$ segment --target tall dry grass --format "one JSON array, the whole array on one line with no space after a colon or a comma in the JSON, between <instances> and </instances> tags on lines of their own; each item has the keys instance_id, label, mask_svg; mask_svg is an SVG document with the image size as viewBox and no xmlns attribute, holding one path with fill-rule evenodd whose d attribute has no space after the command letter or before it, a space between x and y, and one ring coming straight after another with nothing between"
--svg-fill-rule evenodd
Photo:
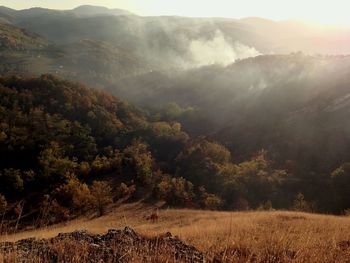
<instances>
[{"instance_id":1,"label":"tall dry grass","mask_svg":"<svg viewBox=\"0 0 350 263\"><path fill-rule=\"evenodd\" d=\"M143 235L150 236L170 232L204 252L209 258L224 262L341 262L350 262L350 218L293 212L276 211L266 212L217 212L181 209L182 210L173 209L159 210L160 220L154 224L144 218L151 213L153 208L139 203L120 206L104 217L96 218L85 218L35 231L30 231L1 237L0 241L14 241L29 237L46 238L55 236L61 232L69 232L80 229L85 229L92 233L102 233L112 228L120 229L126 226L130 226Z\"/></svg>"}]
</instances>

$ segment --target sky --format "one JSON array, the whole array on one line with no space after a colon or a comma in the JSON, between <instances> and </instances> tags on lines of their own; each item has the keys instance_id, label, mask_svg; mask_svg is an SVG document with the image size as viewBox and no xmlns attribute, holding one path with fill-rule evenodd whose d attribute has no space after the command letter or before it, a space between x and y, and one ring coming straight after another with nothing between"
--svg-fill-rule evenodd
<instances>
[{"instance_id":1,"label":"sky","mask_svg":"<svg viewBox=\"0 0 350 263\"><path fill-rule=\"evenodd\" d=\"M305 21L326 24L350 26L350 17L349 13L350 7L350 0L58 0L0 0L0 5L2 5L16 9L23 9L33 7L42 7L56 9L71 9L80 5L94 5L105 6L111 8L118 8L125 9L140 15L172 15L202 17L227 17L232 18L255 17L261 17L276 20L300 19Z\"/></svg>"}]
</instances>

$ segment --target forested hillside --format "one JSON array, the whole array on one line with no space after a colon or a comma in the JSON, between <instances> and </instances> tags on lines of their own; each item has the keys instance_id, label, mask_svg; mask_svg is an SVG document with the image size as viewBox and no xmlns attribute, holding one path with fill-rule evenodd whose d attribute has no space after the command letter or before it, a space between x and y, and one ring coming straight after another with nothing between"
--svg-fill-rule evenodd
<instances>
[{"instance_id":1,"label":"forested hillside","mask_svg":"<svg viewBox=\"0 0 350 263\"><path fill-rule=\"evenodd\" d=\"M181 122L185 131L192 135L206 135L222 143L230 149L236 161L247 158L260 149L266 149L282 167L286 162L296 162L303 172L328 173L343 162L348 161L349 126L346 120L349 110L349 86L350 56L327 57L321 56L310 56L299 54L260 56L240 61L226 67L218 66L211 66L168 74L157 72L150 73L120 81L118 85L111 87L111 91L137 104L148 108L152 111L160 111L161 120L175 120Z\"/></svg>"},{"instance_id":2,"label":"forested hillside","mask_svg":"<svg viewBox=\"0 0 350 263\"><path fill-rule=\"evenodd\" d=\"M222 145L206 137L191 138L181 130L181 125L177 122L156 121L157 116L147 114L124 102L108 94L74 83L58 79L50 75L44 75L39 78L6 77L0 79L0 114L1 118L0 131L0 180L1 208L10 225L21 214L24 222L43 225L67 219L94 209L101 214L110 202L124 198L163 200L170 206L200 207L209 209L288 208L311 211L341 212L348 207L348 164L344 164L333 172L316 174L310 172L293 160L282 162L274 160L275 152L254 151L244 160L234 161L239 152L240 148L230 151ZM324 195L325 188L329 194Z\"/></svg>"},{"instance_id":3,"label":"forested hillside","mask_svg":"<svg viewBox=\"0 0 350 263\"><path fill-rule=\"evenodd\" d=\"M0 79L1 94L0 101L1 124L0 129L0 149L2 157L0 163L0 191L2 195L2 210L7 205L7 215L11 218L22 205L30 218L38 218L50 215L50 220L57 221L67 218L72 214L79 214L91 208L93 204L89 188L83 182L107 179L114 188L107 187L107 197L112 197L112 189L115 197L136 192L135 185L147 188L155 179L160 180L163 176L157 163L149 150L165 162L164 167L170 166L169 161L181 151L188 139L187 135L181 132L179 123L152 123L138 110L110 95L73 83L57 79L49 75L45 75L39 78L27 78L9 77Z\"/></svg>"}]
</instances>

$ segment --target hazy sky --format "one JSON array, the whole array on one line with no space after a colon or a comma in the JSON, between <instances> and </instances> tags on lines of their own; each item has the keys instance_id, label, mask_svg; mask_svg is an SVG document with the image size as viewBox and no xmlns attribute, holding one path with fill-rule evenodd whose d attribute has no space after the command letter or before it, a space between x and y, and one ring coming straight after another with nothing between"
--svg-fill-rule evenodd
<instances>
[{"instance_id":1,"label":"hazy sky","mask_svg":"<svg viewBox=\"0 0 350 263\"><path fill-rule=\"evenodd\" d=\"M256 16L277 20L296 19L301 19L314 22L337 24L338 25L350 25L350 17L349 13L350 7L350 0L0 0L0 4L17 9L21 9L33 7L43 7L57 9L70 9L83 4L106 6L112 8L119 8L126 9L141 15L170 15L193 16L207 16L230 17L238 18Z\"/></svg>"}]
</instances>

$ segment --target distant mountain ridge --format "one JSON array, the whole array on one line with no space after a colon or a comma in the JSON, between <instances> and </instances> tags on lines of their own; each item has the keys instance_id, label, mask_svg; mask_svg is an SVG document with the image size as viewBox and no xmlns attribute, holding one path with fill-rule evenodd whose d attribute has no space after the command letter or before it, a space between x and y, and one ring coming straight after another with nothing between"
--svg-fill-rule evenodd
<instances>
[{"instance_id":1,"label":"distant mountain ridge","mask_svg":"<svg viewBox=\"0 0 350 263\"><path fill-rule=\"evenodd\" d=\"M78 15L85 15L89 16L94 15L113 15L117 16L122 15L135 15L130 12L125 10L119 9L110 9L105 7L99 6L85 5L82 5L69 11L72 12Z\"/></svg>"},{"instance_id":2,"label":"distant mountain ridge","mask_svg":"<svg viewBox=\"0 0 350 263\"><path fill-rule=\"evenodd\" d=\"M179 56L182 61L184 50L190 47L192 41L211 41L215 36L216 32L220 32L224 40L233 45L237 42L249 47L253 47L262 54L276 54L302 51L311 54L339 54L350 53L350 30L326 29L311 25L298 21L276 21L255 17L250 17L241 19L221 18L198 18L167 16L153 17L144 17L135 15L128 11L120 9L110 9L100 6L83 5L71 10L56 10L41 8L34 8L22 10L16 10L5 7L0 7L0 22L7 23L23 28L43 36L52 42L63 44L75 42L87 38L107 42L122 47L129 47L141 43L152 47L156 53L163 55L162 49L168 48L170 54ZM141 50L138 54L145 55L153 50Z\"/></svg>"},{"instance_id":3,"label":"distant mountain ridge","mask_svg":"<svg viewBox=\"0 0 350 263\"><path fill-rule=\"evenodd\" d=\"M123 15L134 15L130 12L125 10L119 9L111 9L104 7L100 6L86 5L82 5L70 10L58 10L45 8L35 7L27 9L19 10L12 9L4 6L0 6L0 14L8 15L17 18L31 17L41 15L56 14L73 14L79 16L89 16L108 15L112 15L116 16Z\"/></svg>"}]
</instances>

